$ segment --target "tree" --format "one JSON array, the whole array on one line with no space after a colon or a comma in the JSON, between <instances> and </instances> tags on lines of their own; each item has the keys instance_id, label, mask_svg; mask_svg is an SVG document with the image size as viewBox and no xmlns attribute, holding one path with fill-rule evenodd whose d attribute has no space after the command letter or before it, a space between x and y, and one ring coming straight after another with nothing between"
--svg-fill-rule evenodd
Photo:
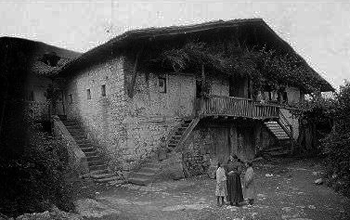
<instances>
[{"instance_id":1,"label":"tree","mask_svg":"<svg viewBox=\"0 0 350 220\"><path fill-rule=\"evenodd\" d=\"M350 82L346 80L345 85L341 86L339 92L336 96L333 107L333 111L332 113L334 120L334 124L333 128L331 132L326 138L322 140L321 148L323 153L325 157L324 161L326 170L326 176L328 180L329 185L333 186L337 190L339 190L350 197L350 127Z\"/></svg>"}]
</instances>

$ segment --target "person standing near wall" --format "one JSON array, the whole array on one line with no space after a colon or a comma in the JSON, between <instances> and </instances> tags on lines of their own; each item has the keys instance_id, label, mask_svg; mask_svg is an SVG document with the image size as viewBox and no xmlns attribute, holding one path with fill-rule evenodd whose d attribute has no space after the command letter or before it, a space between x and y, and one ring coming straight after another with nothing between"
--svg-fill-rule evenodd
<instances>
[{"instance_id":1,"label":"person standing near wall","mask_svg":"<svg viewBox=\"0 0 350 220\"><path fill-rule=\"evenodd\" d=\"M229 161L228 162L226 166L227 186L227 191L228 193L227 200L231 206L232 205L239 206L241 202L244 202L243 198L242 187L240 177L240 175L242 171L242 163L238 158L236 155L230 155Z\"/></svg>"},{"instance_id":2,"label":"person standing near wall","mask_svg":"<svg viewBox=\"0 0 350 220\"><path fill-rule=\"evenodd\" d=\"M215 194L217 198L217 204L218 206L222 206L224 203L224 197L228 196L227 195L227 190L226 181L227 179L225 173L225 169L220 165L222 164L218 163L218 167L216 171L216 189ZM220 202L220 197L221 199L221 205Z\"/></svg>"},{"instance_id":3,"label":"person standing near wall","mask_svg":"<svg viewBox=\"0 0 350 220\"><path fill-rule=\"evenodd\" d=\"M254 172L253 168L252 167L252 162L247 162L246 164L248 168L247 169L245 173L244 180L244 184L245 198L246 198L249 205L251 205L254 203L255 193Z\"/></svg>"}]
</instances>

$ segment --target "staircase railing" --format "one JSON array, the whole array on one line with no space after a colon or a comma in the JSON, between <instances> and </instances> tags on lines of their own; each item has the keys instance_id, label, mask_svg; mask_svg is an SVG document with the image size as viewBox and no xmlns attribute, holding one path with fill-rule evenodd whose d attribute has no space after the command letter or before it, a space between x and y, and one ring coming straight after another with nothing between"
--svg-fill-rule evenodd
<instances>
[{"instance_id":1,"label":"staircase railing","mask_svg":"<svg viewBox=\"0 0 350 220\"><path fill-rule=\"evenodd\" d=\"M286 133L290 139L291 141L291 148L290 150L292 154L294 150L295 139L294 141L294 136L293 127L288 120L281 110L279 110L279 120L277 121L278 123L281 127Z\"/></svg>"},{"instance_id":2,"label":"staircase railing","mask_svg":"<svg viewBox=\"0 0 350 220\"><path fill-rule=\"evenodd\" d=\"M281 111L280 109L279 111L279 118L278 122L282 128L287 134L291 139L294 139L293 132L293 127L285 116Z\"/></svg>"},{"instance_id":3,"label":"staircase railing","mask_svg":"<svg viewBox=\"0 0 350 220\"><path fill-rule=\"evenodd\" d=\"M180 140L175 150L180 149L181 149L185 142L188 138L193 130L196 126L200 120L200 119L201 118L197 117L193 119L188 127L182 135Z\"/></svg>"}]
</instances>

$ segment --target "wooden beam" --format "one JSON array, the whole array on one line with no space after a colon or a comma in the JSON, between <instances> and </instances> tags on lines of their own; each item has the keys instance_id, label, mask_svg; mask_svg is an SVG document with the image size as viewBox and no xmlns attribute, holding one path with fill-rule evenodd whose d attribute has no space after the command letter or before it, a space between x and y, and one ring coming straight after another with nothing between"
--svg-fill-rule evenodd
<instances>
[{"instance_id":1,"label":"wooden beam","mask_svg":"<svg viewBox=\"0 0 350 220\"><path fill-rule=\"evenodd\" d=\"M133 98L134 94L134 90L136 81L137 71L139 60L140 55L142 52L143 48L141 48L141 49L137 54L135 60L132 76L131 83L130 81L129 88L129 92L128 94L130 98Z\"/></svg>"},{"instance_id":2,"label":"wooden beam","mask_svg":"<svg viewBox=\"0 0 350 220\"><path fill-rule=\"evenodd\" d=\"M201 70L202 76L202 85L204 85L205 81L205 71L204 62L201 67L202 71Z\"/></svg>"}]
</instances>

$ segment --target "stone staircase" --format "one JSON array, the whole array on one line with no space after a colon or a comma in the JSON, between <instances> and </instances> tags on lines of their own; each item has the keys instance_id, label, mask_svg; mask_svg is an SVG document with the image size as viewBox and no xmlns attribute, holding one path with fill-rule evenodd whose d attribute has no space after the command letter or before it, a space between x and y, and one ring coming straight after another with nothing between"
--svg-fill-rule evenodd
<instances>
[{"instance_id":1,"label":"stone staircase","mask_svg":"<svg viewBox=\"0 0 350 220\"><path fill-rule=\"evenodd\" d=\"M152 182L157 174L160 170L160 164L162 160L167 159L171 152L178 148L182 146L192 131L198 123L200 119L198 117L193 119L187 119L183 120L180 126L174 129L172 133L170 133L167 141L165 145L161 148L159 150L157 155L154 155L143 162L140 169L130 173L128 180L128 182L138 185L146 185Z\"/></svg>"},{"instance_id":2,"label":"stone staircase","mask_svg":"<svg viewBox=\"0 0 350 220\"><path fill-rule=\"evenodd\" d=\"M100 183L112 183L120 180L121 178L117 177L113 172L109 171L106 163L101 157L95 147L88 139L85 134L83 130L76 121L61 120L74 139L86 156L90 172L89 175L95 182Z\"/></svg>"},{"instance_id":3,"label":"stone staircase","mask_svg":"<svg viewBox=\"0 0 350 220\"><path fill-rule=\"evenodd\" d=\"M263 123L265 124L265 125L268 130L276 137L278 145L277 147L269 148L271 149L266 149L264 152L269 154L271 156L283 156L288 154L293 143L294 139L292 138L293 136L290 130L288 130L285 126L283 129L281 122L277 121L268 121Z\"/></svg>"},{"instance_id":4,"label":"stone staircase","mask_svg":"<svg viewBox=\"0 0 350 220\"><path fill-rule=\"evenodd\" d=\"M264 122L265 125L270 132L279 140L289 140L290 138L287 133L281 126L277 121L267 121L269 122Z\"/></svg>"}]
</instances>

